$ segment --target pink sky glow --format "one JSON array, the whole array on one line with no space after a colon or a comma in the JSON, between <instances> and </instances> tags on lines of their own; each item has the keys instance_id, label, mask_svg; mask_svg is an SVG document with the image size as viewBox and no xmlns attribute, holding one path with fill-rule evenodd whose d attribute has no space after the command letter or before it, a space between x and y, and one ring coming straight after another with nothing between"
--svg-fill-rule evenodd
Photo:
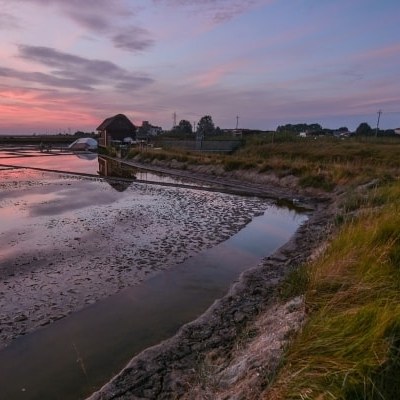
<instances>
[{"instance_id":1,"label":"pink sky glow","mask_svg":"<svg viewBox=\"0 0 400 400\"><path fill-rule=\"evenodd\" d=\"M138 126L144 119L165 129L171 129L174 114L193 123L208 113L220 128L234 128L239 114L241 128L269 130L286 123L318 123L327 128L348 127L353 130L363 121L375 127L378 110L383 110L380 123L382 128L400 128L400 92L397 84L400 67L400 31L396 15L400 15L400 3L396 0L364 0L325 2L310 0L214 0L198 2L191 0L92 0L84 2L76 0L0 0L0 26L2 41L0 53L0 134L56 133L80 130L93 131L105 118L123 112Z\"/></svg>"}]
</instances>

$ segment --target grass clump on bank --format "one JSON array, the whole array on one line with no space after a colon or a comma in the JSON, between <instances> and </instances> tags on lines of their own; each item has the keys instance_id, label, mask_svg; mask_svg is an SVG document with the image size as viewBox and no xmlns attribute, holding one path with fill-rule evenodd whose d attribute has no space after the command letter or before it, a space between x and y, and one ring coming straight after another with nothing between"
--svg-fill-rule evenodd
<instances>
[{"instance_id":1,"label":"grass clump on bank","mask_svg":"<svg viewBox=\"0 0 400 400\"><path fill-rule=\"evenodd\" d=\"M309 266L304 278L304 269L300 274L301 280L299 286L305 289L305 299L309 317L308 321L290 347L283 367L265 398L274 399L377 399L393 400L400 398L400 187L399 182L387 186L374 189L370 201L366 200L354 220L344 224L323 255ZM294 276L285 286L297 286ZM376 198L381 198L379 206L375 206Z\"/></svg>"}]
</instances>

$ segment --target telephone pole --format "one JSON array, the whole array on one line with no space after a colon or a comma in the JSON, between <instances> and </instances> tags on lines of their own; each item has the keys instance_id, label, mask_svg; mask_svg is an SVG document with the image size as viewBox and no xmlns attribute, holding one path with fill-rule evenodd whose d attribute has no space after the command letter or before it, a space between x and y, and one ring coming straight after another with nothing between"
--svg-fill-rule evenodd
<instances>
[{"instance_id":1,"label":"telephone pole","mask_svg":"<svg viewBox=\"0 0 400 400\"><path fill-rule=\"evenodd\" d=\"M378 132L379 128L380 117L383 111L382 110L378 110L377 114L378 114L377 124L376 129L376 137L378 136Z\"/></svg>"},{"instance_id":2,"label":"telephone pole","mask_svg":"<svg viewBox=\"0 0 400 400\"><path fill-rule=\"evenodd\" d=\"M239 121L239 116L236 116L236 129L238 129Z\"/></svg>"},{"instance_id":3,"label":"telephone pole","mask_svg":"<svg viewBox=\"0 0 400 400\"><path fill-rule=\"evenodd\" d=\"M176 125L177 116L175 111L173 114L173 128L175 128L177 124Z\"/></svg>"}]
</instances>

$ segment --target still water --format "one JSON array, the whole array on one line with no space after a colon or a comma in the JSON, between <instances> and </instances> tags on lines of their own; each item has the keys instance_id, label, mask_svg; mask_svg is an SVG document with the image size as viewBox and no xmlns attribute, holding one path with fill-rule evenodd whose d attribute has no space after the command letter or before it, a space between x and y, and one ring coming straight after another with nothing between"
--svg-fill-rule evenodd
<instances>
[{"instance_id":1,"label":"still water","mask_svg":"<svg viewBox=\"0 0 400 400\"><path fill-rule=\"evenodd\" d=\"M67 399L83 399L99 388L113 376L136 354L146 348L172 336L185 323L191 321L200 315L217 299L224 295L235 279L245 270L258 264L261 259L269 255L289 240L298 227L306 220L307 216L285 208L270 206L263 215L256 217L241 231L224 242L148 279L141 283L27 335L14 340L10 346L0 351L0 399L36 399L40 400ZM5 157L0 159L0 164L49 169L96 174L100 167L98 159L78 159L72 155L35 157ZM131 171L119 171L130 175Z\"/></svg>"},{"instance_id":2,"label":"still water","mask_svg":"<svg viewBox=\"0 0 400 400\"><path fill-rule=\"evenodd\" d=\"M123 367L134 354L173 335L179 327L199 316L218 298L222 297L241 272L254 265L286 242L307 217L288 210L271 207L261 216L257 217L240 232L214 248L207 250L167 271L161 273L139 285L125 290L120 293L15 341L0 353L0 377L1 399L82 399L100 387Z\"/></svg>"},{"instance_id":3,"label":"still water","mask_svg":"<svg viewBox=\"0 0 400 400\"><path fill-rule=\"evenodd\" d=\"M107 178L115 177L157 183L162 183L173 184L181 183L183 182L179 179L158 173L151 172L129 166L123 163L111 160L93 153L78 153L74 154L52 153L42 153L38 151L18 151L12 152L0 150L0 165L50 170L69 173L87 174ZM197 182L195 186L200 186Z\"/></svg>"}]
</instances>

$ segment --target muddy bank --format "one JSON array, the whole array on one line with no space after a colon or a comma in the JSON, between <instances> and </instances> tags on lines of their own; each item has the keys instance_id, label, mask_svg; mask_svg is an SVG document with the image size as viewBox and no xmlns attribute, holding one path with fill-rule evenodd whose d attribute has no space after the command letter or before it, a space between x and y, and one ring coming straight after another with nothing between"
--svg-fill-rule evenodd
<instances>
[{"instance_id":1,"label":"muddy bank","mask_svg":"<svg viewBox=\"0 0 400 400\"><path fill-rule=\"evenodd\" d=\"M139 354L109 383L96 393L91 396L89 400L125 399L258 399L279 363L283 347L292 332L301 326L304 316L301 297L285 304L279 302L279 285L288 272L307 261L313 252L325 239L331 228L332 209L327 202L315 204L316 209L312 217L301 227L289 242L255 268L245 272L222 299L218 300L199 319L182 327L174 337Z\"/></svg>"},{"instance_id":2,"label":"muddy bank","mask_svg":"<svg viewBox=\"0 0 400 400\"><path fill-rule=\"evenodd\" d=\"M284 176L278 176L273 171L260 173L253 170L240 169L231 171L226 171L223 166L215 164L192 164L175 160L159 160L155 159L150 162L146 162L140 161L140 155L132 159L122 161L128 165L154 172L170 174L172 176L183 178L218 186L221 190L232 191L236 193L257 195L259 196L277 199L281 198L290 199L294 197L298 199L307 199L326 196L320 191L310 187L299 187L299 178L289 173Z\"/></svg>"}]
</instances>

